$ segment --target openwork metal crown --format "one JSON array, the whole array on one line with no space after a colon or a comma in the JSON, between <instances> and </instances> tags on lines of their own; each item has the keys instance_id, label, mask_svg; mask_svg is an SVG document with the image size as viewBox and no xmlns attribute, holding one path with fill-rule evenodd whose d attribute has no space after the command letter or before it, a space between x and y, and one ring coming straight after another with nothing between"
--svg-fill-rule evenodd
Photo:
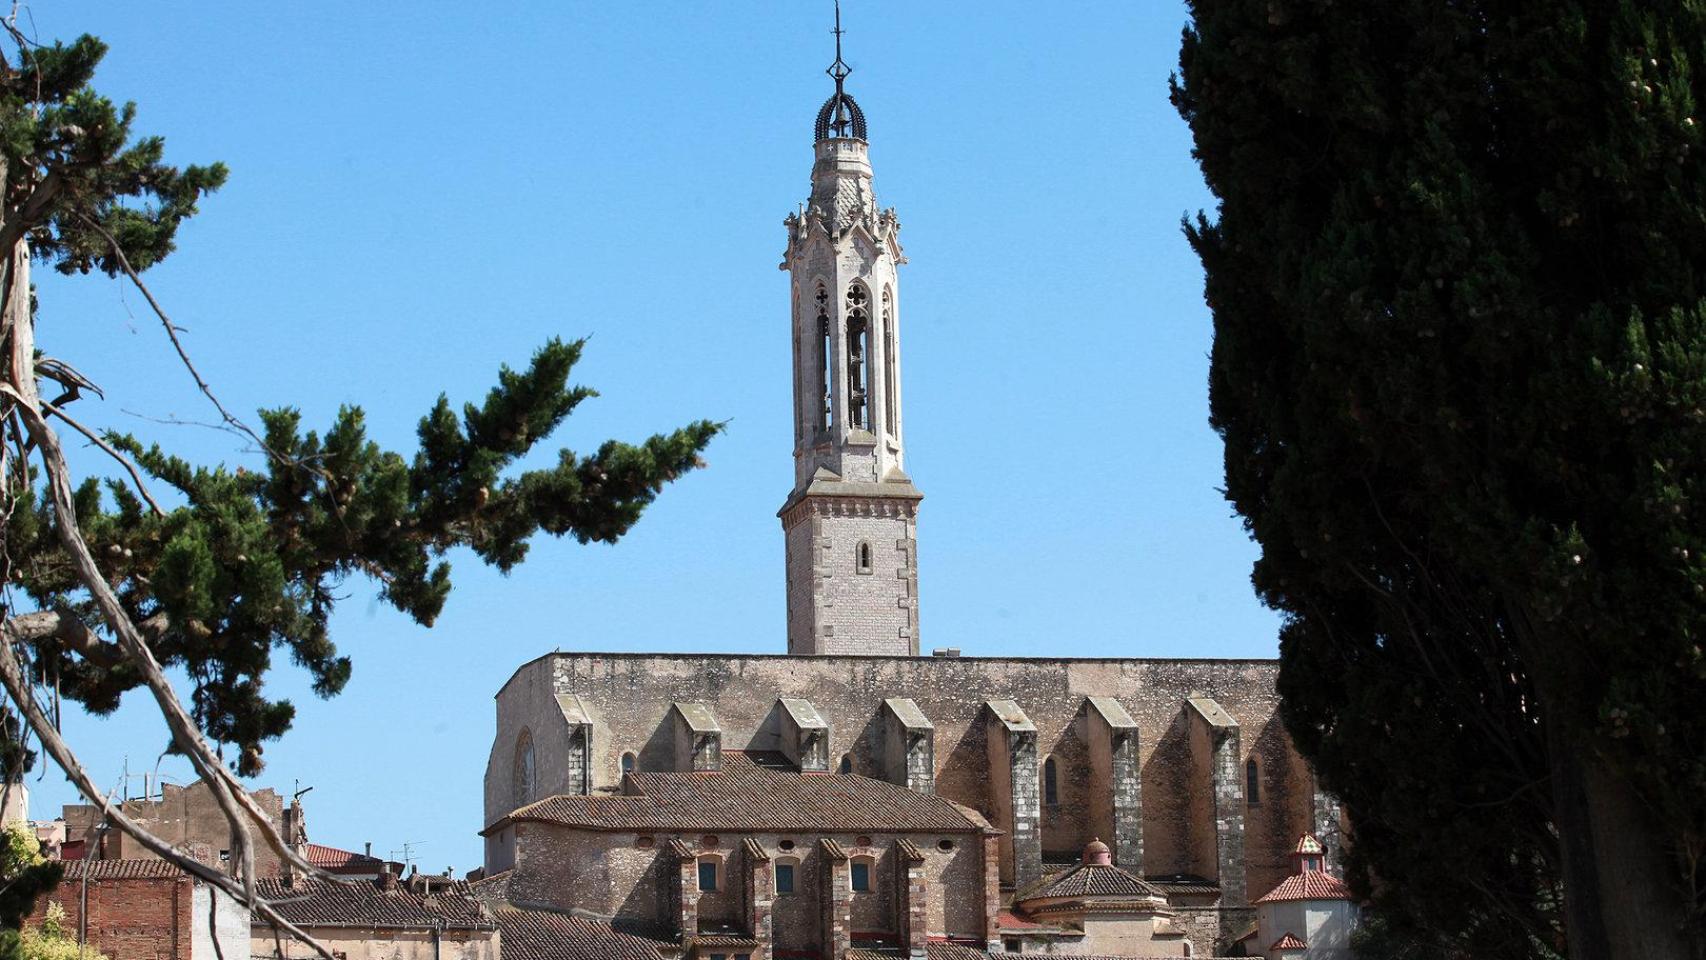
<instances>
[{"instance_id":1,"label":"openwork metal crown","mask_svg":"<svg viewBox=\"0 0 1706 960\"><path fill-rule=\"evenodd\" d=\"M844 82L853 70L842 58L841 39L844 32L840 23L839 0L835 5L836 59L825 72L835 81L835 92L825 103L818 114L815 126L815 141L821 141L830 137L866 139L866 122L862 111L852 97L844 91Z\"/></svg>"}]
</instances>

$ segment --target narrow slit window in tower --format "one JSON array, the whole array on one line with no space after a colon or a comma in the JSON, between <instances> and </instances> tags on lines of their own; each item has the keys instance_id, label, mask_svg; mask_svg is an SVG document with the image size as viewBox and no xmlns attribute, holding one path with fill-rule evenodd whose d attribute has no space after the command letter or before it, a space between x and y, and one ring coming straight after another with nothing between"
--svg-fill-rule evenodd
<instances>
[{"instance_id":1,"label":"narrow slit window in tower","mask_svg":"<svg viewBox=\"0 0 1706 960\"><path fill-rule=\"evenodd\" d=\"M892 296L890 290L885 287L882 296L882 334L884 351L883 362L883 402L886 431L891 438L898 433L898 404L895 373L896 367Z\"/></svg>"},{"instance_id":2,"label":"narrow slit window in tower","mask_svg":"<svg viewBox=\"0 0 1706 960\"><path fill-rule=\"evenodd\" d=\"M818 345L817 381L813 391L820 409L815 420L815 426L821 431L826 433L833 427L834 419L832 398L830 392L832 354L831 325L827 309L828 295L823 285L819 283L816 296L818 331Z\"/></svg>"},{"instance_id":3,"label":"narrow slit window in tower","mask_svg":"<svg viewBox=\"0 0 1706 960\"><path fill-rule=\"evenodd\" d=\"M869 429L868 404L870 390L868 357L870 332L869 313L869 293L861 283L854 283L849 287L846 299L847 371L848 396L847 401L847 414L849 426L858 429Z\"/></svg>"},{"instance_id":4,"label":"narrow slit window in tower","mask_svg":"<svg viewBox=\"0 0 1706 960\"><path fill-rule=\"evenodd\" d=\"M866 541L861 541L856 548L856 564L858 573L868 575L872 573L872 552L870 543Z\"/></svg>"}]
</instances>

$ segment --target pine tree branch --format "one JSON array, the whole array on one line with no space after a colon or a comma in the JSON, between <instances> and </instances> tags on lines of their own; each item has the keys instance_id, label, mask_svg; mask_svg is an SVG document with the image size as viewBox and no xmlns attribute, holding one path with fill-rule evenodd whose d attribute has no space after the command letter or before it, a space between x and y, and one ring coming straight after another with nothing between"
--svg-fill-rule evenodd
<instances>
[{"instance_id":1,"label":"pine tree branch","mask_svg":"<svg viewBox=\"0 0 1706 960\"><path fill-rule=\"evenodd\" d=\"M104 439L48 401L40 401L43 409L62 420L122 465L129 474L137 491L157 516L165 516L165 512L150 494L143 479L135 465Z\"/></svg>"}]
</instances>

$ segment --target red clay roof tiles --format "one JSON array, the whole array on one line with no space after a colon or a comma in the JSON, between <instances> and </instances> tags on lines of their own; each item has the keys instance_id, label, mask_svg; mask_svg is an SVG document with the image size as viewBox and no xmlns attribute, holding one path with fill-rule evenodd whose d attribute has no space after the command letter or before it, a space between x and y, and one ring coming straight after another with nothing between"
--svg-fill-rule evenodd
<instances>
[{"instance_id":1,"label":"red clay roof tiles","mask_svg":"<svg viewBox=\"0 0 1706 960\"><path fill-rule=\"evenodd\" d=\"M428 894L417 893L401 882L386 890L379 881L363 879L351 883L302 878L289 885L281 878L264 878L258 881L258 891L285 919L302 926L342 926L408 928L442 926L446 929L492 929L494 925L466 881L455 881Z\"/></svg>"},{"instance_id":2,"label":"red clay roof tiles","mask_svg":"<svg viewBox=\"0 0 1706 960\"><path fill-rule=\"evenodd\" d=\"M546 911L505 907L494 912L502 935L502 949L505 960L659 960L660 954L654 942L641 937L617 932L608 925L592 920Z\"/></svg>"},{"instance_id":3,"label":"red clay roof tiles","mask_svg":"<svg viewBox=\"0 0 1706 960\"><path fill-rule=\"evenodd\" d=\"M1326 872L1310 870L1287 878L1268 893L1257 899L1256 903L1280 902L1306 900L1351 900L1349 889L1340 881Z\"/></svg>"},{"instance_id":4,"label":"red clay roof tiles","mask_svg":"<svg viewBox=\"0 0 1706 960\"><path fill-rule=\"evenodd\" d=\"M516 810L487 829L515 821L538 821L599 830L822 832L900 832L967 833L982 829L945 800L875 779L854 775L807 774L761 767L736 750L723 754L723 770L712 772L631 774L625 779L631 794L613 797L555 796Z\"/></svg>"},{"instance_id":5,"label":"red clay roof tiles","mask_svg":"<svg viewBox=\"0 0 1706 960\"><path fill-rule=\"evenodd\" d=\"M157 859L114 859L96 860L81 859L62 861L64 866L63 881L80 880L86 876L91 880L144 879L172 879L188 876L176 866L166 861Z\"/></svg>"}]
</instances>

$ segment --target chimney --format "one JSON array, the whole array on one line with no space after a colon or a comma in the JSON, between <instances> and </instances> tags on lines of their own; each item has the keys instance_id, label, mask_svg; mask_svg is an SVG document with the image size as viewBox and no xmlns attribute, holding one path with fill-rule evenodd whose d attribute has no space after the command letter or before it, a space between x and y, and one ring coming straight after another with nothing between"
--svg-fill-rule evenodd
<instances>
[{"instance_id":1,"label":"chimney","mask_svg":"<svg viewBox=\"0 0 1706 960\"><path fill-rule=\"evenodd\" d=\"M935 648L932 652L932 657L945 658L957 658L961 657L961 648Z\"/></svg>"}]
</instances>

